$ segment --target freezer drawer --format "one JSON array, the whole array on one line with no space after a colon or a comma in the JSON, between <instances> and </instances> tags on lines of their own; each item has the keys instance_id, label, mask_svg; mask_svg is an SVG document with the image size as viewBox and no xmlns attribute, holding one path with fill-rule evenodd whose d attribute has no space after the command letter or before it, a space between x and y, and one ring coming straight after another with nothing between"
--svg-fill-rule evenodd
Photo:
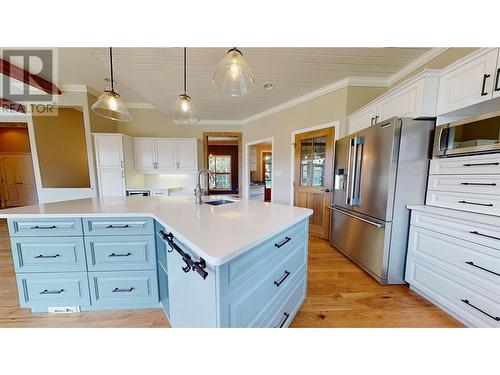
<instances>
[{"instance_id":1,"label":"freezer drawer","mask_svg":"<svg viewBox=\"0 0 500 375\"><path fill-rule=\"evenodd\" d=\"M387 284L387 258L385 248L385 243L386 231L390 232L390 228L386 228L388 223L380 222L376 222L351 212L346 212L336 208L332 208L332 219L330 239L332 245L373 276L378 281L383 284Z\"/></svg>"}]
</instances>

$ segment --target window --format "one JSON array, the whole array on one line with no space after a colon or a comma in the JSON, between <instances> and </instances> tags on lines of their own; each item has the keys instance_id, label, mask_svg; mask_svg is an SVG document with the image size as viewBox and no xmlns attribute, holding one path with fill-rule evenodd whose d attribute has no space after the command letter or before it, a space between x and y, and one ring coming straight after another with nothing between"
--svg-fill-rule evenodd
<instances>
[{"instance_id":1,"label":"window","mask_svg":"<svg viewBox=\"0 0 500 375\"><path fill-rule=\"evenodd\" d=\"M266 188L271 188L272 186L272 154L269 152L264 152L263 155L263 169L265 185Z\"/></svg>"},{"instance_id":2,"label":"window","mask_svg":"<svg viewBox=\"0 0 500 375\"><path fill-rule=\"evenodd\" d=\"M210 179L210 184L209 186L210 190L232 190L231 177L231 155L209 155L209 169L213 174L214 179Z\"/></svg>"}]
</instances>

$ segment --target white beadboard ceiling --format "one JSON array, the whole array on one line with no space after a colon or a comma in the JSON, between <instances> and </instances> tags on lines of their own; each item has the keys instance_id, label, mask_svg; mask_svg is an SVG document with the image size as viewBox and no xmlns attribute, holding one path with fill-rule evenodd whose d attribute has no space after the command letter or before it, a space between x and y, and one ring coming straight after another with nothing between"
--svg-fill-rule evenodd
<instances>
[{"instance_id":1,"label":"white beadboard ceiling","mask_svg":"<svg viewBox=\"0 0 500 375\"><path fill-rule=\"evenodd\" d=\"M202 120L215 122L241 121L276 106L349 77L365 77L388 78L425 54L429 52L430 48L246 48L240 47L256 78L256 89L246 96L234 98L222 95L212 84L212 76L217 65L227 50L223 48L188 48L187 53L188 81L188 94L192 97ZM182 48L114 48L113 59L118 91L127 103L149 103L170 117L170 109L178 94L182 92L182 52ZM59 84L85 84L97 91L102 91L104 83L103 77L108 76L109 66L108 50L104 48L59 48ZM273 90L264 90L263 85L269 82L274 84Z\"/></svg>"}]
</instances>

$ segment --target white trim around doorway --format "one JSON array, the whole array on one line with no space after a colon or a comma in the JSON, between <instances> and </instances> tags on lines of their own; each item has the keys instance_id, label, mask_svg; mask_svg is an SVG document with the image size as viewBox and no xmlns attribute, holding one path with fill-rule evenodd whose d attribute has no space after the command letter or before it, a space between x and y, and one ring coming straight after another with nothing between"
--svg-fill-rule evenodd
<instances>
[{"instance_id":1,"label":"white trim around doorway","mask_svg":"<svg viewBox=\"0 0 500 375\"><path fill-rule=\"evenodd\" d=\"M244 165L244 185L245 187L244 198L248 200L249 198L249 186L250 182L249 173L249 150L250 146L258 144L263 143L271 142L271 151L273 159L271 169L272 167L272 178L271 183L272 181L271 196L271 202L275 201L274 200L274 182L275 174L274 176L275 171L274 154L274 137L270 137L268 138L262 139L245 143L245 147L244 152L245 150Z\"/></svg>"}]
</instances>

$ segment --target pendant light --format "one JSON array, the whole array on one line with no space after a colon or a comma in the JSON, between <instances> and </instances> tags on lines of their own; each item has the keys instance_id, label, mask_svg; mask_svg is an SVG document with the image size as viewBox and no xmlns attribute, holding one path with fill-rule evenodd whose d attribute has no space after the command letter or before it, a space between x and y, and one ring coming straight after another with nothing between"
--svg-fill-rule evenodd
<instances>
[{"instance_id":1,"label":"pendant light","mask_svg":"<svg viewBox=\"0 0 500 375\"><path fill-rule=\"evenodd\" d=\"M121 98L119 94L115 91L114 86L115 85L113 72L112 49L110 46L109 50L110 58L110 78L105 78L105 80L109 85L105 88L104 92L92 106L91 109L97 114L106 118L118 121L131 121L132 118Z\"/></svg>"},{"instance_id":2,"label":"pendant light","mask_svg":"<svg viewBox=\"0 0 500 375\"><path fill-rule=\"evenodd\" d=\"M186 58L187 48L184 46L184 93L180 94L173 107L173 119L174 123L179 124L194 124L200 121L197 111L193 103L191 98L187 95L186 91L187 81L186 73L187 69Z\"/></svg>"},{"instance_id":3,"label":"pendant light","mask_svg":"<svg viewBox=\"0 0 500 375\"><path fill-rule=\"evenodd\" d=\"M240 50L235 47L228 51L226 55L219 64L213 78L213 82L216 87L224 93L231 96L242 96L247 94L255 87L255 79Z\"/></svg>"}]
</instances>

